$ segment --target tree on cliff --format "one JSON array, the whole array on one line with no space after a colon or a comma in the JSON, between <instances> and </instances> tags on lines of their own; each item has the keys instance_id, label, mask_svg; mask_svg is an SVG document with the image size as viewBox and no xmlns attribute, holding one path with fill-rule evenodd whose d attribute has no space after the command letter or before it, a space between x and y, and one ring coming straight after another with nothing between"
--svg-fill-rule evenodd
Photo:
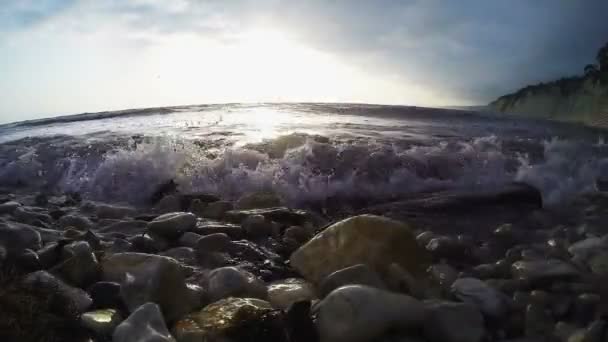
<instances>
[{"instance_id":1,"label":"tree on cliff","mask_svg":"<svg viewBox=\"0 0 608 342\"><path fill-rule=\"evenodd\" d=\"M608 43L605 45L599 50L596 58L599 66L599 70L602 72L608 72Z\"/></svg>"}]
</instances>

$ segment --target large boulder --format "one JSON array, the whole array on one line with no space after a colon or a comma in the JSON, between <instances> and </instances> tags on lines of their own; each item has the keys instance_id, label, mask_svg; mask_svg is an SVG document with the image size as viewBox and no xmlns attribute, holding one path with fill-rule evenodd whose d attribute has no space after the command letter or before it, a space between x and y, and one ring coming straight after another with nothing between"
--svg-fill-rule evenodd
<instances>
[{"instance_id":1,"label":"large boulder","mask_svg":"<svg viewBox=\"0 0 608 342\"><path fill-rule=\"evenodd\" d=\"M147 303L137 308L125 321L124 321L116 328L113 334L112 342L175 342L175 340L168 331L162 313L157 305L153 303Z\"/></svg>"},{"instance_id":2,"label":"large boulder","mask_svg":"<svg viewBox=\"0 0 608 342\"><path fill-rule=\"evenodd\" d=\"M423 303L411 297L361 285L352 285L336 289L318 304L317 327L322 341L343 342L363 342L382 339L383 335L392 330L418 328L422 326L428 315L428 311Z\"/></svg>"},{"instance_id":3,"label":"large boulder","mask_svg":"<svg viewBox=\"0 0 608 342\"><path fill-rule=\"evenodd\" d=\"M40 233L34 228L24 224L9 222L0 222L0 246L2 246L8 251L15 251L19 252L25 249L37 250L42 248L42 241Z\"/></svg>"},{"instance_id":4,"label":"large boulder","mask_svg":"<svg viewBox=\"0 0 608 342\"><path fill-rule=\"evenodd\" d=\"M179 263L174 259L156 255L137 253L117 253L101 261L102 269L102 280L120 283L122 296L127 308L131 311L148 302L157 303L161 308L165 317L169 320L174 320L191 311L199 306L200 300L197 296L186 284L184 271Z\"/></svg>"},{"instance_id":5,"label":"large boulder","mask_svg":"<svg viewBox=\"0 0 608 342\"><path fill-rule=\"evenodd\" d=\"M428 265L430 259L426 251L416 243L416 238L408 225L379 216L367 215L361 215L346 219L332 225L316 236L293 253L290 259L291 265L303 275L309 281L318 284L328 275L340 269L359 264L366 264L373 270L382 275L387 273L389 265L396 263L415 276L423 274Z\"/></svg>"},{"instance_id":6,"label":"large boulder","mask_svg":"<svg viewBox=\"0 0 608 342\"><path fill-rule=\"evenodd\" d=\"M183 233L192 229L195 228L197 219L195 215L191 213L181 212L175 212L162 215L149 222L147 227L149 232L168 238L175 239L179 238Z\"/></svg>"},{"instance_id":7,"label":"large boulder","mask_svg":"<svg viewBox=\"0 0 608 342\"><path fill-rule=\"evenodd\" d=\"M174 325L173 332L179 342L199 341L214 342L237 341L286 341L284 331L279 313L273 310L269 302L251 298L234 298L230 297L211 304L200 311L187 315Z\"/></svg>"}]
</instances>

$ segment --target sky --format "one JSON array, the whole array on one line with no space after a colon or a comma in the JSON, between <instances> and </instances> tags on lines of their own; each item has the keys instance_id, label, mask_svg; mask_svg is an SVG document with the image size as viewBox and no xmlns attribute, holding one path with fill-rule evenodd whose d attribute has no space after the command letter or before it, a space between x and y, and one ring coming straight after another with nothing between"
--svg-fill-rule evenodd
<instances>
[{"instance_id":1,"label":"sky","mask_svg":"<svg viewBox=\"0 0 608 342\"><path fill-rule=\"evenodd\" d=\"M356 102L426 106L479 105L528 84L581 73L585 65L593 61L598 48L608 41L608 0L518 0L500 1L478 0L122 0L1 0L0 8L0 123L75 113L173 105L234 102L272 102L283 101Z\"/></svg>"}]
</instances>

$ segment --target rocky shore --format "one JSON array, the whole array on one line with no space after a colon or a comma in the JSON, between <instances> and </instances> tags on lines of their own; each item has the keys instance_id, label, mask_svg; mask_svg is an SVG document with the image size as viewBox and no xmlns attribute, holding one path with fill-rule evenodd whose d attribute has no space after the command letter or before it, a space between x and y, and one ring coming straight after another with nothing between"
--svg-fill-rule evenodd
<instances>
[{"instance_id":1,"label":"rocky shore","mask_svg":"<svg viewBox=\"0 0 608 342\"><path fill-rule=\"evenodd\" d=\"M0 341L224 342L228 341L345 342L425 342L535 341L608 342L608 226L608 197L601 194L588 195L559 210L543 208L540 194L529 186L511 185L503 190L473 194L442 193L380 204L342 207L331 212L286 208L279 197L268 193L252 193L232 202L207 194L160 193L155 204L145 208L88 201L75 194L47 195L0 191Z\"/></svg>"}]
</instances>

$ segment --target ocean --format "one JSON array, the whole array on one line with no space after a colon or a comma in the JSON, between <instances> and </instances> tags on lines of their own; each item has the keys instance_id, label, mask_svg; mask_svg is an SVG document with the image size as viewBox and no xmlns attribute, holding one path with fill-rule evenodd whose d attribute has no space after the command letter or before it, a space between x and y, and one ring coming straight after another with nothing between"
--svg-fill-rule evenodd
<instances>
[{"instance_id":1,"label":"ocean","mask_svg":"<svg viewBox=\"0 0 608 342\"><path fill-rule=\"evenodd\" d=\"M22 191L51 193L78 192L83 198L143 206L163 183L174 181L182 193L199 192L212 193L231 200L249 192L273 191L292 207L304 207L329 201L366 201L379 203L429 192L457 189L471 191L496 187L515 181L529 184L540 190L546 206L564 204L580 195L598 191L598 185L608 174L608 149L605 131L569 124L485 115L459 110L354 104L232 104L172 107L75 115L17 123L0 126L0 187Z\"/></svg>"}]
</instances>

